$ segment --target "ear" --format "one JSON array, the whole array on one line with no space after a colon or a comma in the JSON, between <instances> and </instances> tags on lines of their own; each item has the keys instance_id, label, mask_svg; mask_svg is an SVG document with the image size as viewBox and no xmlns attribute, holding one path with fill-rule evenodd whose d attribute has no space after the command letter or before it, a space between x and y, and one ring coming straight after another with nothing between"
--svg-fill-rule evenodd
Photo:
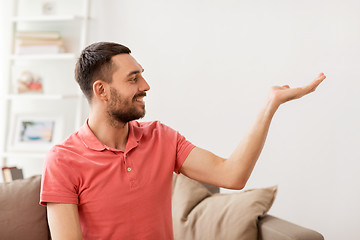
<instances>
[{"instance_id":1,"label":"ear","mask_svg":"<svg viewBox=\"0 0 360 240\"><path fill-rule=\"evenodd\" d=\"M109 87L108 83L101 80L96 80L93 84L93 91L94 97L95 97L100 100L105 101L109 101L110 97L109 91Z\"/></svg>"}]
</instances>

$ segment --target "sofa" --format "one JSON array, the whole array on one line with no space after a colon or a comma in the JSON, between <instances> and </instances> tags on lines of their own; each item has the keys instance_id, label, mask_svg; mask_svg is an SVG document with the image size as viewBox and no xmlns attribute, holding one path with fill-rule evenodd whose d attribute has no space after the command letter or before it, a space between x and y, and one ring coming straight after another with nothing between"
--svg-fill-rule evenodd
<instances>
[{"instance_id":1,"label":"sofa","mask_svg":"<svg viewBox=\"0 0 360 240\"><path fill-rule=\"evenodd\" d=\"M224 239L229 240L233 239L276 240L316 240L324 239L320 233L294 224L273 216L266 214L276 196L276 187L243 191L233 194L219 194L219 188L197 182L180 174L173 178L173 211L174 239L208 239ZM34 176L29 178L15 181L10 183L0 183L0 240L11 240L46 240L51 239L47 220L46 207L39 205L40 184L41 176ZM237 235L238 229L242 229L243 236ZM252 209L251 214L244 212L244 210Z\"/></svg>"}]
</instances>

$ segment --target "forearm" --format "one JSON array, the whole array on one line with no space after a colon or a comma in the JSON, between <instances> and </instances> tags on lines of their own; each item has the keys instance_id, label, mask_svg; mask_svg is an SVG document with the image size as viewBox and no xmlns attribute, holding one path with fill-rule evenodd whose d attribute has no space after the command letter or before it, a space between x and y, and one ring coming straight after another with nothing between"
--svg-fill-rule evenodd
<instances>
[{"instance_id":1,"label":"forearm","mask_svg":"<svg viewBox=\"0 0 360 240\"><path fill-rule=\"evenodd\" d=\"M232 174L231 178L233 181L234 188L238 189L242 189L245 185L250 176L264 146L267 136L271 121L275 113L279 106L278 104L275 104L273 100L268 99L261 110L258 115L255 122L247 134L240 143L231 155L226 161L226 166L232 171L228 171Z\"/></svg>"}]
</instances>

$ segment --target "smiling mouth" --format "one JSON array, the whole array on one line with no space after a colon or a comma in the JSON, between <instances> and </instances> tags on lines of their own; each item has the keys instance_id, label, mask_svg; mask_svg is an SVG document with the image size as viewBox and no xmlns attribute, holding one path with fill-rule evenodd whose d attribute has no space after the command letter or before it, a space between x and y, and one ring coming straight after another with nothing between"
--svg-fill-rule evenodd
<instances>
[{"instance_id":1,"label":"smiling mouth","mask_svg":"<svg viewBox=\"0 0 360 240\"><path fill-rule=\"evenodd\" d=\"M141 96L137 98L136 97L135 102L137 102L143 104L145 104L144 100L144 96Z\"/></svg>"},{"instance_id":2,"label":"smiling mouth","mask_svg":"<svg viewBox=\"0 0 360 240\"><path fill-rule=\"evenodd\" d=\"M134 101L140 103L144 104L144 98L146 95L147 94L143 92L141 93L140 93L136 96L134 97Z\"/></svg>"},{"instance_id":3,"label":"smiling mouth","mask_svg":"<svg viewBox=\"0 0 360 240\"><path fill-rule=\"evenodd\" d=\"M143 97L139 98L137 98L136 101L141 102L143 102Z\"/></svg>"}]
</instances>

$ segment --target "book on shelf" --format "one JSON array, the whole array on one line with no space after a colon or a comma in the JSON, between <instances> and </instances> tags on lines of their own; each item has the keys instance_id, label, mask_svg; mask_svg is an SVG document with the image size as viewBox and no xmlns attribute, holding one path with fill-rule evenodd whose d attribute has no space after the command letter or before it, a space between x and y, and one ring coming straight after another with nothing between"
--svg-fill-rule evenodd
<instances>
[{"instance_id":1,"label":"book on shelf","mask_svg":"<svg viewBox=\"0 0 360 240\"><path fill-rule=\"evenodd\" d=\"M16 32L15 49L15 54L21 55L36 54L56 54L65 52L64 42L59 32Z\"/></svg>"},{"instance_id":2,"label":"book on shelf","mask_svg":"<svg viewBox=\"0 0 360 240\"><path fill-rule=\"evenodd\" d=\"M64 44L62 39L17 39L16 41L16 45L23 46L41 45L54 45L63 46Z\"/></svg>"},{"instance_id":3,"label":"book on shelf","mask_svg":"<svg viewBox=\"0 0 360 240\"><path fill-rule=\"evenodd\" d=\"M3 178L4 182L11 182L18 179L23 179L23 174L22 169L20 169L16 167L3 167L2 170Z\"/></svg>"}]
</instances>

